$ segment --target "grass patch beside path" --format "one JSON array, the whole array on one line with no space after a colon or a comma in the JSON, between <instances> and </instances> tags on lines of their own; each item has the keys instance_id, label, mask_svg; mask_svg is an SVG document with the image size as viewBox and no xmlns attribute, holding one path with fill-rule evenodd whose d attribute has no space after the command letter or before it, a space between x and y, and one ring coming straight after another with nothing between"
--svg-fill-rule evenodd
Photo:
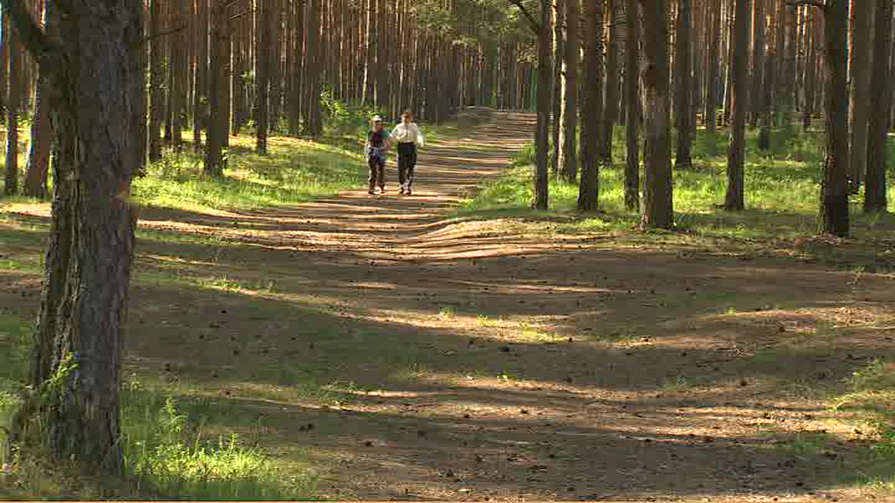
<instances>
[{"instance_id":1,"label":"grass patch beside path","mask_svg":"<svg viewBox=\"0 0 895 503\"><path fill-rule=\"evenodd\" d=\"M228 167L222 180L202 176L203 160L201 154L194 153L188 146L182 153L168 153L160 162L149 165L146 176L135 179L133 196L141 205L192 210L242 210L301 203L320 197L332 195L341 190L361 186L367 174L359 148L356 152L342 148L306 140L286 137L272 137L269 142L269 154L261 155L254 152L254 138L249 136L231 137Z\"/></svg>"},{"instance_id":2,"label":"grass patch beside path","mask_svg":"<svg viewBox=\"0 0 895 503\"><path fill-rule=\"evenodd\" d=\"M122 437L127 479L110 487L103 483L76 482L33 459L3 459L6 438L0 433L0 464L9 468L0 474L0 497L33 499L132 498L156 497L166 499L209 500L286 500L309 499L315 492L315 477L306 464L282 463L251 444L250 439L235 433L221 434L215 423L221 420L213 406L203 407L202 403L176 396L177 388L172 385L141 383L134 374L124 380L122 388ZM26 378L30 325L12 315L0 313L0 425L5 427L20 402L18 397Z\"/></svg>"},{"instance_id":3,"label":"grass patch beside path","mask_svg":"<svg viewBox=\"0 0 895 503\"><path fill-rule=\"evenodd\" d=\"M633 233L640 221L640 213L628 211L624 204L624 145L623 130L615 129L614 166L602 168L600 176L600 214L581 214L576 211L579 186L554 179L550 184L550 212L531 210L533 148L525 148L516 160L515 166L499 178L489 181L473 196L463 201L453 214L464 219L514 219L527 225L525 232L553 235L597 234L612 235L635 244L670 244L703 245L714 248L728 244L741 251L777 253L779 245L787 249L787 253L816 259L826 251L814 249L816 243L808 242L817 235L817 205L822 154L822 137L817 134L777 132L775 144L770 153L762 153L751 145L747 150L745 189L747 210L743 212L727 212L717 207L723 201L726 188L726 138L721 135L711 136L701 131L694 145L694 169L674 171L674 203L678 233ZM862 241L863 250L853 250L861 258L857 262L874 270L892 268L893 255L891 235L895 228L895 214L867 215L860 210L861 197L852 196L852 223L854 236ZM889 187L889 198L895 211L895 185ZM829 262L850 262L844 257L827 256ZM890 165L895 165L895 152L890 148Z\"/></svg>"}]
</instances>

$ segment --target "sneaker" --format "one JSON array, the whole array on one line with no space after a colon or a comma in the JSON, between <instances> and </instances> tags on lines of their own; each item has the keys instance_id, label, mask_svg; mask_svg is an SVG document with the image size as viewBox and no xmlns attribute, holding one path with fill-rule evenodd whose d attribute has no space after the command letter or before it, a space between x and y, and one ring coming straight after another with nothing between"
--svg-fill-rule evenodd
<instances>
[{"instance_id":1,"label":"sneaker","mask_svg":"<svg viewBox=\"0 0 895 503\"><path fill-rule=\"evenodd\" d=\"M411 196L412 192L410 188L407 188L404 192L404 194L409 196L410 194Z\"/></svg>"},{"instance_id":2,"label":"sneaker","mask_svg":"<svg viewBox=\"0 0 895 503\"><path fill-rule=\"evenodd\" d=\"M380 194L384 194L386 191L386 190L385 186L383 186L379 188L379 192Z\"/></svg>"},{"instance_id":3,"label":"sneaker","mask_svg":"<svg viewBox=\"0 0 895 503\"><path fill-rule=\"evenodd\" d=\"M368 190L368 194L373 195L375 195L375 191L371 189L372 190Z\"/></svg>"},{"instance_id":4,"label":"sneaker","mask_svg":"<svg viewBox=\"0 0 895 503\"><path fill-rule=\"evenodd\" d=\"M405 189L402 187L400 190L400 194L403 195L405 194Z\"/></svg>"}]
</instances>

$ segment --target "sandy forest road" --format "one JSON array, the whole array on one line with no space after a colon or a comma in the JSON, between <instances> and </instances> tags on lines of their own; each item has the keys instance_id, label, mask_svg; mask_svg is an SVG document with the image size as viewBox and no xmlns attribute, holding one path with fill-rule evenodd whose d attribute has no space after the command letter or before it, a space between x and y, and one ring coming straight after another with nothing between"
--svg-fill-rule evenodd
<instances>
[{"instance_id":1,"label":"sandy forest road","mask_svg":"<svg viewBox=\"0 0 895 503\"><path fill-rule=\"evenodd\" d=\"M533 115L479 112L484 121L459 130L475 141L447 138L421 152L414 197L398 196L393 162L388 166L389 194L371 197L362 189L297 207L236 214L150 211L143 215L143 228L214 238L215 242L141 241L138 268L147 278L176 270L180 283L138 281L133 292L127 361L142 374L175 375L185 392L216 411L220 431L243 430L280 459L307 459L325 471L320 493L329 498L458 500L699 498L755 500L837 493L840 466L855 453L849 443L834 444L835 456L799 456L780 446L806 432L849 433L826 419L828 409L813 390L837 382L870 358L891 353L894 344L873 328L892 324L895 300L890 278L866 273L856 286L852 273L770 259L746 261L688 250L644 248L607 249L599 238L570 236L559 240L517 234L506 222L451 221L444 215L460 194L500 171L531 136Z\"/></svg>"}]
</instances>

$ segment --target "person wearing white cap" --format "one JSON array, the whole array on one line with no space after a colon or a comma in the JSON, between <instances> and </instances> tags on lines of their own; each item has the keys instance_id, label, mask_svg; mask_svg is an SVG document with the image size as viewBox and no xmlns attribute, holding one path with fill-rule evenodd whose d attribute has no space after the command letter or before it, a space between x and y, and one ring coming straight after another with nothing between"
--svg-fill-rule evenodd
<instances>
[{"instance_id":1,"label":"person wearing white cap","mask_svg":"<svg viewBox=\"0 0 895 503\"><path fill-rule=\"evenodd\" d=\"M368 193L372 195L378 193L385 193L385 172L386 154L390 146L390 136L388 131L383 128L382 119L379 115L373 116L373 129L369 132L366 144L369 170L370 171Z\"/></svg>"},{"instance_id":2,"label":"person wearing white cap","mask_svg":"<svg viewBox=\"0 0 895 503\"><path fill-rule=\"evenodd\" d=\"M399 183L401 184L401 194L412 195L412 185L415 166L417 162L417 145L424 146L424 138L417 125L413 120L412 112L408 110L402 114L402 122L395 127L390 136L395 139L397 143L398 159Z\"/></svg>"}]
</instances>

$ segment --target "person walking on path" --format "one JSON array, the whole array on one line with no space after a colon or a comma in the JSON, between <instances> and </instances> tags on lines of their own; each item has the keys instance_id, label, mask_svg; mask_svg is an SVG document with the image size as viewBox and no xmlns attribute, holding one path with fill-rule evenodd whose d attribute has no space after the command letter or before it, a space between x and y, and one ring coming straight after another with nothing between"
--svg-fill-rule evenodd
<instances>
[{"instance_id":1,"label":"person walking on path","mask_svg":"<svg viewBox=\"0 0 895 503\"><path fill-rule=\"evenodd\" d=\"M382 120L380 116L376 115L373 119L373 129L369 132L366 146L367 152L369 171L369 184L368 193L372 195L377 193L376 191L381 194L385 193L385 174L386 154L390 146L390 136L388 131L383 128Z\"/></svg>"},{"instance_id":2,"label":"person walking on path","mask_svg":"<svg viewBox=\"0 0 895 503\"><path fill-rule=\"evenodd\" d=\"M417 146L424 147L424 139L417 124L413 122L413 114L409 111L405 111L402 115L402 122L395 127L390 135L397 141L398 159L399 182L401 185L401 194L408 195L412 195L412 185L415 166L417 162Z\"/></svg>"}]
</instances>

